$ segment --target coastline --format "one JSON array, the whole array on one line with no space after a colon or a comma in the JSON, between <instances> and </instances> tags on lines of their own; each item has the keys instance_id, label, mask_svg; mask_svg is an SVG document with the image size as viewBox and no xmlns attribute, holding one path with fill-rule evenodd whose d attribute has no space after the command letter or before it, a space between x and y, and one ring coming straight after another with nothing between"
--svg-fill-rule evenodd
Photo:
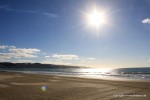
<instances>
[{"instance_id":1,"label":"coastline","mask_svg":"<svg viewBox=\"0 0 150 100\"><path fill-rule=\"evenodd\" d=\"M70 77L63 76L47 75L29 74L25 73L13 72L0 72L0 100L20 100L18 99L27 100L78 100L123 100L150 100L150 81L132 81L112 80L92 79L88 78ZM44 85L46 87L44 92L42 89L41 89Z\"/></svg>"}]
</instances>

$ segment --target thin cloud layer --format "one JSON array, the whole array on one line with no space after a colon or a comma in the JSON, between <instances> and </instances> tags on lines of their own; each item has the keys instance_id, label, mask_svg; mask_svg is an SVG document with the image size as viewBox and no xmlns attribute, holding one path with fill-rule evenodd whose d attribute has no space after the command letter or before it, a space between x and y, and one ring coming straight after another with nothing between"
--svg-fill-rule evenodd
<instances>
[{"instance_id":1,"label":"thin cloud layer","mask_svg":"<svg viewBox=\"0 0 150 100\"><path fill-rule=\"evenodd\" d=\"M142 20L142 23L146 24L150 24L150 18L145 18L147 19Z\"/></svg>"},{"instance_id":2,"label":"thin cloud layer","mask_svg":"<svg viewBox=\"0 0 150 100\"><path fill-rule=\"evenodd\" d=\"M87 60L95 60L95 58L87 58Z\"/></svg>"},{"instance_id":3,"label":"thin cloud layer","mask_svg":"<svg viewBox=\"0 0 150 100\"><path fill-rule=\"evenodd\" d=\"M2 9L6 11L14 12L25 13L38 14L39 14L50 17L51 18L55 18L60 17L58 15L53 13L41 11L33 10L25 10L13 9L8 5L0 5L0 9Z\"/></svg>"},{"instance_id":4,"label":"thin cloud layer","mask_svg":"<svg viewBox=\"0 0 150 100\"><path fill-rule=\"evenodd\" d=\"M67 60L79 59L80 58L76 55L68 54L53 54L52 57L54 58Z\"/></svg>"},{"instance_id":5,"label":"thin cloud layer","mask_svg":"<svg viewBox=\"0 0 150 100\"><path fill-rule=\"evenodd\" d=\"M7 5L0 5L0 9L6 9L10 7Z\"/></svg>"},{"instance_id":6,"label":"thin cloud layer","mask_svg":"<svg viewBox=\"0 0 150 100\"><path fill-rule=\"evenodd\" d=\"M41 51L39 49L31 48L15 48L13 49L9 49L10 52L15 53L21 53L32 54L36 54Z\"/></svg>"},{"instance_id":7,"label":"thin cloud layer","mask_svg":"<svg viewBox=\"0 0 150 100\"><path fill-rule=\"evenodd\" d=\"M50 56L45 56L45 58L50 58Z\"/></svg>"},{"instance_id":8,"label":"thin cloud layer","mask_svg":"<svg viewBox=\"0 0 150 100\"><path fill-rule=\"evenodd\" d=\"M48 16L52 18L55 18L60 17L58 15L53 13L41 12L41 14Z\"/></svg>"},{"instance_id":9,"label":"thin cloud layer","mask_svg":"<svg viewBox=\"0 0 150 100\"><path fill-rule=\"evenodd\" d=\"M72 62L68 61L65 61L61 59L46 59L46 60L39 62L42 63L47 64L51 64L64 65L72 65Z\"/></svg>"}]
</instances>

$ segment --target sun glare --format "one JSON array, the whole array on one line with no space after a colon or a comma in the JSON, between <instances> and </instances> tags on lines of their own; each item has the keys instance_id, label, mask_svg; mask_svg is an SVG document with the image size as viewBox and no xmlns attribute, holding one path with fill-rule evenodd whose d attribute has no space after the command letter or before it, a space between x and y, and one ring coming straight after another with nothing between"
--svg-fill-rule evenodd
<instances>
[{"instance_id":1,"label":"sun glare","mask_svg":"<svg viewBox=\"0 0 150 100\"><path fill-rule=\"evenodd\" d=\"M88 20L89 24L97 28L102 25L106 23L106 16L104 12L100 12L95 9L92 13L88 14Z\"/></svg>"}]
</instances>

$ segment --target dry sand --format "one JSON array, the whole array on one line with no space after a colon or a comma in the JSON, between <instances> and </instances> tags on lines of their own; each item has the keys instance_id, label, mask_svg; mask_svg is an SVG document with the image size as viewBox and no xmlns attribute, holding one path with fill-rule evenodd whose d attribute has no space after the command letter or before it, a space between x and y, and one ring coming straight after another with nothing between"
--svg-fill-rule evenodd
<instances>
[{"instance_id":1,"label":"dry sand","mask_svg":"<svg viewBox=\"0 0 150 100\"><path fill-rule=\"evenodd\" d=\"M150 82L138 81L111 81L96 79L86 79L82 78L66 77L57 76L41 75L25 74L21 73L1 72L0 73L0 100L150 100ZM46 86L46 91L42 91L41 88L42 86Z\"/></svg>"}]
</instances>

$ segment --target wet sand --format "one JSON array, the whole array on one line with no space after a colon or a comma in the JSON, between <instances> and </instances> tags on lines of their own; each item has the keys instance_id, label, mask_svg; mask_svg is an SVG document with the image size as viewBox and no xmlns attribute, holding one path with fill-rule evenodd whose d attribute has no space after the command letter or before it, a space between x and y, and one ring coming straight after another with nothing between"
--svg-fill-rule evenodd
<instances>
[{"instance_id":1,"label":"wet sand","mask_svg":"<svg viewBox=\"0 0 150 100\"><path fill-rule=\"evenodd\" d=\"M146 81L114 81L110 80L90 79L81 78L69 77L58 76L42 75L28 74L9 72L0 72L0 100L150 100L150 82ZM42 91L41 88L42 86L46 86L46 87L45 91Z\"/></svg>"}]
</instances>

